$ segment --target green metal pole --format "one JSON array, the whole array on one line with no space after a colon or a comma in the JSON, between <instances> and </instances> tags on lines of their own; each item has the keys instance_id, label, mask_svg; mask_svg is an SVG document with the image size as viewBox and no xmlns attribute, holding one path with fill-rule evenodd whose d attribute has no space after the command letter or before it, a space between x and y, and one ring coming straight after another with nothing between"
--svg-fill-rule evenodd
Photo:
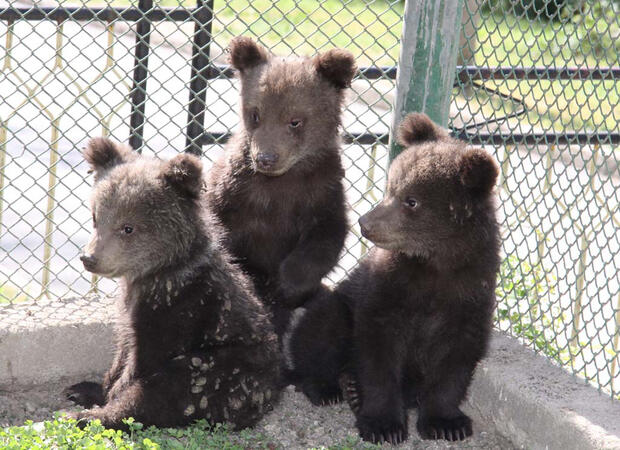
<instances>
[{"instance_id":1,"label":"green metal pole","mask_svg":"<svg viewBox=\"0 0 620 450\"><path fill-rule=\"evenodd\" d=\"M396 90L396 98L393 118L390 148L390 163L402 149L395 143L394 132L407 113L416 111L425 113L434 121L443 126L447 126L449 115L449 109L455 75L462 18L463 0L406 0Z\"/></svg>"}]
</instances>

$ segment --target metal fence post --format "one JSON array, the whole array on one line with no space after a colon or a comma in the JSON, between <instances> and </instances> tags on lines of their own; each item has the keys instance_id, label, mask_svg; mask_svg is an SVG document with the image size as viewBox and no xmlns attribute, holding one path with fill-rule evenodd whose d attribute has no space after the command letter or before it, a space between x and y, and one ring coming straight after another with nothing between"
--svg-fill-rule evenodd
<instances>
[{"instance_id":1,"label":"metal fence post","mask_svg":"<svg viewBox=\"0 0 620 450\"><path fill-rule=\"evenodd\" d=\"M394 132L406 114L413 111L424 112L433 120L446 127L448 121L450 101L454 82L462 18L463 0L406 0L396 89L396 99L393 117L389 161L396 157L402 148L395 143Z\"/></svg>"},{"instance_id":2,"label":"metal fence post","mask_svg":"<svg viewBox=\"0 0 620 450\"><path fill-rule=\"evenodd\" d=\"M197 0L196 10L194 14L195 20L194 40L192 50L192 62L190 84L190 94L188 110L188 119L186 143L185 151L200 156L202 155L202 140L204 136L204 121L205 115L207 83L212 67L210 56L210 47L212 40L212 33L214 0Z\"/></svg>"},{"instance_id":3,"label":"metal fence post","mask_svg":"<svg viewBox=\"0 0 620 450\"><path fill-rule=\"evenodd\" d=\"M129 141L130 146L135 150L141 152L144 141L145 107L146 101L146 94L148 71L148 61L150 45L151 21L145 16L153 7L153 0L139 0L138 5L140 11L142 15L136 26L136 43L134 63L133 82L133 87L130 94L131 98L130 134Z\"/></svg>"}]
</instances>

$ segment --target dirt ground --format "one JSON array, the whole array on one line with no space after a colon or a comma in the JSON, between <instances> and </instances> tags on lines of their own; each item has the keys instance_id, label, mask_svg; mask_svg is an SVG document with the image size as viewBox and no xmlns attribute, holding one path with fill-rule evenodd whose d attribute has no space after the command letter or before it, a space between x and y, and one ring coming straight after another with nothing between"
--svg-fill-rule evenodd
<instances>
[{"instance_id":1,"label":"dirt ground","mask_svg":"<svg viewBox=\"0 0 620 450\"><path fill-rule=\"evenodd\" d=\"M304 449L342 444L357 436L352 413L345 404L322 407L315 407L300 393L294 391L293 387L287 387L281 401L274 411L264 418L256 428L257 432L262 433L277 442L282 449ZM44 385L25 387L0 387L0 427L12 425L21 425L27 418L36 422L52 418L53 411L75 408L63 398L62 392L65 387L79 380L66 379L57 382ZM477 420L474 425L475 433L473 437L460 443L450 443L446 441L421 441L415 431L415 411L410 415L410 439L398 448L416 449L514 449L513 445L503 437L490 430L485 430L483 425Z\"/></svg>"}]
</instances>

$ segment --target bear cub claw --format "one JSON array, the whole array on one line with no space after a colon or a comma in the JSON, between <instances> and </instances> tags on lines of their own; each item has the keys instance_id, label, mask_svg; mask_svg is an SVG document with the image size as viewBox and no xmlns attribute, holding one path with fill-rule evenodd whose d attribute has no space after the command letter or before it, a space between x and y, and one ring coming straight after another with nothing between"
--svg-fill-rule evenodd
<instances>
[{"instance_id":1,"label":"bear cub claw","mask_svg":"<svg viewBox=\"0 0 620 450\"><path fill-rule=\"evenodd\" d=\"M363 440L376 444L389 443L393 445L399 444L407 440L408 436L407 416L403 413L400 420L384 416L374 417L369 417L361 415L357 417L357 427Z\"/></svg>"},{"instance_id":2,"label":"bear cub claw","mask_svg":"<svg viewBox=\"0 0 620 450\"><path fill-rule=\"evenodd\" d=\"M320 406L332 406L337 404L341 402L343 397L339 394L336 395L330 397L326 397L321 400Z\"/></svg>"},{"instance_id":3,"label":"bear cub claw","mask_svg":"<svg viewBox=\"0 0 620 450\"><path fill-rule=\"evenodd\" d=\"M339 403L344 399L338 387L325 385L307 380L302 383L301 389L300 389L315 406L330 406Z\"/></svg>"},{"instance_id":4,"label":"bear cub claw","mask_svg":"<svg viewBox=\"0 0 620 450\"><path fill-rule=\"evenodd\" d=\"M83 407L89 409L96 405L103 405L105 401L103 389L101 384L93 382L81 382L68 387L65 391L66 398L74 403Z\"/></svg>"},{"instance_id":5,"label":"bear cub claw","mask_svg":"<svg viewBox=\"0 0 620 450\"><path fill-rule=\"evenodd\" d=\"M423 439L444 439L450 441L456 441L463 440L467 437L472 435L472 420L467 416L463 414L452 419L440 418L431 418L420 416L417 422L417 428L420 435Z\"/></svg>"},{"instance_id":6,"label":"bear cub claw","mask_svg":"<svg viewBox=\"0 0 620 450\"><path fill-rule=\"evenodd\" d=\"M349 373L343 372L339 378L339 385L345 399L352 411L356 414L358 414L361 408L361 394L358 383L356 381Z\"/></svg>"}]
</instances>

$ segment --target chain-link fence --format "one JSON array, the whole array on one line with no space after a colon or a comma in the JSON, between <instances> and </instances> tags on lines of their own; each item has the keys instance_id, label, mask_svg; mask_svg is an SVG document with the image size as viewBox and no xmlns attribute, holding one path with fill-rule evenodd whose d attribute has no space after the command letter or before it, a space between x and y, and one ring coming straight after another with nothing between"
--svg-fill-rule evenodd
<instances>
[{"instance_id":1,"label":"chain-link fence","mask_svg":"<svg viewBox=\"0 0 620 450\"><path fill-rule=\"evenodd\" d=\"M382 186L387 138L403 5L398 2L283 1L277 2L237 0L163 6L145 0L133 5L116 2L101 4L86 2L80 5L9 3L0 14L0 38L5 42L0 90L4 93L0 104L2 171L1 195L2 207L2 258L0 292L5 301L82 294L93 287L107 293L115 286L106 280L90 280L77 257L88 236L89 214L85 205L91 184L79 151L89 137L102 134L126 142L144 153L168 157L181 150L202 151L209 162L218 155L225 140L238 121L237 111L238 81L233 78L225 50L230 38L239 34L251 35L276 53L309 54L332 47L345 47L354 53L363 69L355 82L345 120L349 143L345 154L350 204L367 209L381 195L374 185ZM350 268L359 256L351 238L343 265Z\"/></svg>"},{"instance_id":2,"label":"chain-link fence","mask_svg":"<svg viewBox=\"0 0 620 450\"><path fill-rule=\"evenodd\" d=\"M460 81L453 94L451 125L472 142L490 144L501 164L500 213L502 218L505 258L500 272L496 321L498 328L521 338L531 347L616 397L620 397L620 279L620 170L620 3L616 0L590 1L491 0L483 5L466 3L461 59L468 67L460 73Z\"/></svg>"},{"instance_id":3,"label":"chain-link fence","mask_svg":"<svg viewBox=\"0 0 620 450\"><path fill-rule=\"evenodd\" d=\"M224 141L237 124L238 83L226 63L226 46L232 35L251 35L278 54L309 54L332 47L347 47L355 56L361 69L352 87L344 119L346 184L352 224L382 197L403 6L401 1L218 0L198 1L165 0L153 6L152 0L99 2L84 0L78 4L0 0L0 281L0 304L81 295L89 291L113 292L115 283L87 276L77 256L88 238L90 217L86 204L92 182L79 152L89 137L103 134L128 143L143 153L169 157L181 150L202 151L207 164L221 153ZM618 121L620 114L619 10L617 0L599 2L572 0L466 0L457 81L453 94L451 125L456 134L493 152L503 165L500 210L504 232L504 257L498 291L497 325L614 396L619 396L620 248ZM330 277L337 282L367 249L353 225L340 266Z\"/></svg>"}]
</instances>

